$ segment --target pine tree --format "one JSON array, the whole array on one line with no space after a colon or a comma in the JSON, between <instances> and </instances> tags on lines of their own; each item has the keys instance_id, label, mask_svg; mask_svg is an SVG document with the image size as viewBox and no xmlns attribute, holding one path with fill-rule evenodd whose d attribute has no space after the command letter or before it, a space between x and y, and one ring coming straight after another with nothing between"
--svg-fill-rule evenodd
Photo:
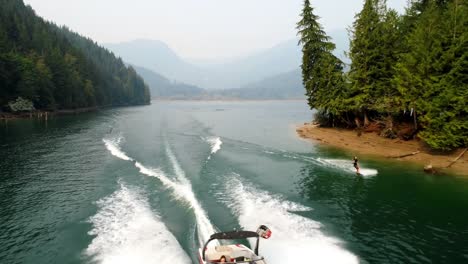
<instances>
[{"instance_id":1,"label":"pine tree","mask_svg":"<svg viewBox=\"0 0 468 264\"><path fill-rule=\"evenodd\" d=\"M419 100L419 105L424 113L421 117L421 121L426 128L420 133L420 137L424 139L432 148L446 150L468 145L468 107L466 103L468 96L468 33L467 29L468 23L468 7L466 1L454 0L447 4L446 8L440 8L440 4L431 6L429 8L440 14L441 19L434 28L438 33L434 44L436 53L430 53L433 57L429 84L425 95L426 101Z\"/></svg>"},{"instance_id":2,"label":"pine tree","mask_svg":"<svg viewBox=\"0 0 468 264\"><path fill-rule=\"evenodd\" d=\"M305 0L301 16L303 18L297 23L298 34L300 38L299 44L303 45L302 50L303 54L302 65L302 71L303 81L308 99L309 106L331 115L338 115L341 109L336 102L339 97L332 96L344 92L343 63L331 53L335 48L335 46L326 34L318 21L319 17L314 14L309 0Z\"/></svg>"},{"instance_id":3,"label":"pine tree","mask_svg":"<svg viewBox=\"0 0 468 264\"><path fill-rule=\"evenodd\" d=\"M349 77L352 84L351 91L351 96L348 101L352 109L363 114L364 118L364 124L369 125L368 116L369 112L386 113L391 112L394 104L396 89L392 83L395 74L393 68L398 58L399 46L399 19L398 15L395 11L387 9L385 0L366 0L362 11L357 15L351 31L352 35L349 55L352 61Z\"/></svg>"},{"instance_id":4,"label":"pine tree","mask_svg":"<svg viewBox=\"0 0 468 264\"><path fill-rule=\"evenodd\" d=\"M447 3L442 1L426 1L425 6L408 37L408 51L402 55L400 61L397 65L397 75L395 79L402 98L402 104L408 108L414 108L419 113L418 118L422 131L418 134L429 146L435 149L446 150L468 145L468 108L466 104L466 98L468 98L468 34L467 30L468 22L468 8L466 2L459 0L453 0Z\"/></svg>"}]
</instances>

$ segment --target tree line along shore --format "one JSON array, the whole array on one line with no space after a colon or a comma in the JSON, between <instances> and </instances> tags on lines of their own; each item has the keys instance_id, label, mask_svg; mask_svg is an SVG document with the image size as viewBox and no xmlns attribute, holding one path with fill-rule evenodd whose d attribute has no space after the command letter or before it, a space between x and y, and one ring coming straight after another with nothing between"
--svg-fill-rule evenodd
<instances>
[{"instance_id":1,"label":"tree line along shore","mask_svg":"<svg viewBox=\"0 0 468 264\"><path fill-rule=\"evenodd\" d=\"M90 39L81 36L65 27L60 27L37 16L32 8L24 4L22 0L3 0L0 10L0 111L13 112L49 111L56 112L79 111L83 109L91 109L103 106L118 106L150 104L150 92L143 80L132 67L127 67L122 60Z\"/></svg>"},{"instance_id":2,"label":"tree line along shore","mask_svg":"<svg viewBox=\"0 0 468 264\"><path fill-rule=\"evenodd\" d=\"M312 139L326 145L343 149L350 152L350 156L359 155L373 156L378 159L384 159L395 162L402 161L412 163L428 173L437 174L444 174L468 176L468 154L467 148L460 149L447 153L437 153L426 147L417 140L406 141L398 138L394 139L385 138L373 133L364 133L359 136L352 130L322 127L312 124L306 123L306 124L298 126L296 130L300 137L307 139Z\"/></svg>"},{"instance_id":3,"label":"tree line along shore","mask_svg":"<svg viewBox=\"0 0 468 264\"><path fill-rule=\"evenodd\" d=\"M375 132L386 138L419 139L430 149L440 151L450 151L468 147L468 2L460 0L411 0L403 15L387 7L385 0L365 0L362 10L356 15L354 23L350 29L350 50L347 55L352 60L349 66L331 53L336 47L324 31L309 0L305 0L300 20L297 27L303 49L302 75L309 106L318 111L314 120L323 127L330 127L355 129L358 133Z\"/></svg>"}]
</instances>

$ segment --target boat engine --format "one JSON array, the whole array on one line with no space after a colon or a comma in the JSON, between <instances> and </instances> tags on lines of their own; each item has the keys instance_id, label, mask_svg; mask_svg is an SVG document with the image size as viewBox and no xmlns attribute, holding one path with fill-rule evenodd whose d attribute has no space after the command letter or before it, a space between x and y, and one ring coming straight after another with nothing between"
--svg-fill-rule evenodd
<instances>
[{"instance_id":1,"label":"boat engine","mask_svg":"<svg viewBox=\"0 0 468 264\"><path fill-rule=\"evenodd\" d=\"M270 229L266 226L265 225L261 225L257 230L257 232L261 238L267 239L271 237L272 233Z\"/></svg>"}]
</instances>

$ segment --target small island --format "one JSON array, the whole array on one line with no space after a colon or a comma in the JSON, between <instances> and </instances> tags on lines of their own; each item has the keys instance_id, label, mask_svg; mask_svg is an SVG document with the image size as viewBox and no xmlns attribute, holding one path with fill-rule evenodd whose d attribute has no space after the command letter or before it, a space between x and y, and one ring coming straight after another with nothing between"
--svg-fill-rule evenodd
<instances>
[{"instance_id":1,"label":"small island","mask_svg":"<svg viewBox=\"0 0 468 264\"><path fill-rule=\"evenodd\" d=\"M350 31L350 50L347 55L352 62L348 65L333 54L335 45L319 23L309 0L305 0L300 22L297 26L303 50L302 75L310 108L316 110L314 125L305 125L297 129L302 137L311 138L356 152L422 163L427 172L436 173L448 170L452 173L468 175L468 164L465 155L468 145L468 77L466 73L468 62L468 32L465 26L468 22L466 7L457 1L412 1L403 15L388 8L385 1L366 0Z\"/></svg>"}]
</instances>

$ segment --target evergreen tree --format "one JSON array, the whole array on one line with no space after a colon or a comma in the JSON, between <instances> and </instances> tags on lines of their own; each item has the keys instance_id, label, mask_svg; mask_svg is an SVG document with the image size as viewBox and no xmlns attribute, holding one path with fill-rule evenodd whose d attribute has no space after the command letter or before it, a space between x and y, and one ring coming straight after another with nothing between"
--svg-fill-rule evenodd
<instances>
[{"instance_id":1,"label":"evergreen tree","mask_svg":"<svg viewBox=\"0 0 468 264\"><path fill-rule=\"evenodd\" d=\"M466 0L412 0L404 16L399 16L396 11L387 9L385 0L366 0L362 11L357 15L351 33L351 45L349 55L352 61L351 67L348 77L342 74L342 63L331 54L334 46L323 31L314 14L310 2L305 0L302 19L298 24L299 33L303 47L303 80L306 88L310 107L319 110L319 122L333 125L335 121L348 120L344 123L350 125L349 118L364 118L365 125L369 123L368 116L377 119L385 118L386 129L381 132L387 136L395 136L393 122L414 123L413 131L433 149L448 150L468 145L468 106L466 102L468 95L468 9ZM359 119L356 125L360 126Z\"/></svg>"},{"instance_id":2,"label":"evergreen tree","mask_svg":"<svg viewBox=\"0 0 468 264\"><path fill-rule=\"evenodd\" d=\"M337 115L341 110L342 103L337 103L340 97L339 94L345 92L343 74L343 63L336 57L332 53L335 47L318 22L319 17L314 14L309 0L305 0L301 16L303 18L297 23L298 34L300 38L299 44L303 45L302 50L303 54L302 65L302 71L303 81L308 99L309 106L332 116ZM331 95L336 95L336 97L331 98Z\"/></svg>"},{"instance_id":3,"label":"evergreen tree","mask_svg":"<svg viewBox=\"0 0 468 264\"><path fill-rule=\"evenodd\" d=\"M351 109L364 115L364 124L369 125L368 116L369 112L386 113L394 111L395 99L396 89L392 83L395 74L393 68L398 58L400 44L399 25L399 17L396 11L387 9L385 0L366 0L362 11L357 15L351 31L352 35L349 55L352 61L351 67L349 75L351 83L351 95L348 100Z\"/></svg>"},{"instance_id":4,"label":"evergreen tree","mask_svg":"<svg viewBox=\"0 0 468 264\"><path fill-rule=\"evenodd\" d=\"M423 128L420 137L434 149L446 150L468 145L468 108L466 104L466 98L468 98L468 74L466 66L468 65L468 33L466 29L468 25L468 11L466 2L454 0L444 5L439 1L428 1L427 5L414 27L413 31L408 37L409 51L402 56L400 61L397 65L396 83L403 99L402 104L406 107L415 109L419 112L418 120Z\"/></svg>"},{"instance_id":5,"label":"evergreen tree","mask_svg":"<svg viewBox=\"0 0 468 264\"><path fill-rule=\"evenodd\" d=\"M148 88L134 70L126 67L122 60L117 58L110 52L99 46L94 42L75 33L65 28L61 28L38 17L30 6L25 6L22 0L1 0L0 19L0 108L5 107L7 103L21 97L33 102L36 109L64 109L110 105L124 105L147 104L150 99Z\"/></svg>"}]
</instances>

